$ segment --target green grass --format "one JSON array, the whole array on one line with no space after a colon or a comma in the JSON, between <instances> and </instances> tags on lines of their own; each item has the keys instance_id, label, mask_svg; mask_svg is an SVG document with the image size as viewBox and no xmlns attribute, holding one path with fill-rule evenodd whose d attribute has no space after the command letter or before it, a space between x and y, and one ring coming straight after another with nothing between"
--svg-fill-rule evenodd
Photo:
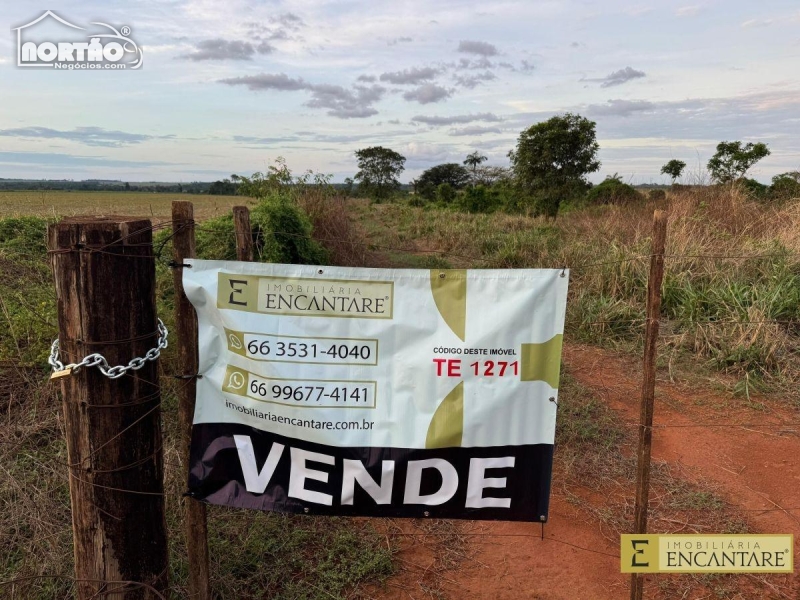
<instances>
[{"instance_id":1,"label":"green grass","mask_svg":"<svg viewBox=\"0 0 800 600\"><path fill-rule=\"evenodd\" d=\"M0 299L0 322L9 335L0 336L0 366L11 363L20 367L30 367L44 364L49 348L57 327L55 315L56 308L52 277L47 259L45 236L47 221L39 216L7 219L0 219Z\"/></svg>"}]
</instances>

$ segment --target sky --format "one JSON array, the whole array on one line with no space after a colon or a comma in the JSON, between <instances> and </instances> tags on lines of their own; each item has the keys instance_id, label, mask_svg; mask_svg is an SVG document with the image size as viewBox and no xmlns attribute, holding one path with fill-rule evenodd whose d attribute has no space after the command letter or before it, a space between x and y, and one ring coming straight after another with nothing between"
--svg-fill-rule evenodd
<instances>
[{"instance_id":1,"label":"sky","mask_svg":"<svg viewBox=\"0 0 800 600\"><path fill-rule=\"evenodd\" d=\"M800 168L800 8L798 1L717 0L678 2L575 1L571 0L470 2L458 1L298 0L294 1L214 0L164 0L55 2L37 9L29 2L0 0L0 153L0 177L142 181L205 181L263 170L283 156L292 170L328 173L338 182L358 171L354 151L374 144L390 147L407 158L404 183L435 164L461 161L473 150L487 155L490 165L504 166L521 130L557 114L574 111L595 121L602 165L593 182L615 173L634 184L667 182L659 168L673 157L687 162L687 181L701 180L718 141L766 142L773 153L753 168L753 176L766 184L775 174ZM20 31L32 41L76 41L103 30L91 22L121 27L142 51L142 68L121 70L63 70L17 67L17 28L36 20L47 8L85 33L48 18Z\"/></svg>"}]
</instances>

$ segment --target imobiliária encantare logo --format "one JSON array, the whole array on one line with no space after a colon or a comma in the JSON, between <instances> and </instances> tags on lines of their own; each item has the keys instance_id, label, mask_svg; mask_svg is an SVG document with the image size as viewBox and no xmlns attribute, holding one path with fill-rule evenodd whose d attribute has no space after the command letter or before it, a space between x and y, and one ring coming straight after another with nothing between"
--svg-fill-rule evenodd
<instances>
[{"instance_id":1,"label":"imobili\u00e1ria encantare logo","mask_svg":"<svg viewBox=\"0 0 800 600\"><path fill-rule=\"evenodd\" d=\"M139 69L142 65L143 55L142 50L130 36L132 29L128 26L123 26L118 29L111 25L100 22L92 22L93 29L72 24L48 9L42 15L30 22L13 29L17 35L17 66L62 69L66 70L85 69Z\"/></svg>"}]
</instances>

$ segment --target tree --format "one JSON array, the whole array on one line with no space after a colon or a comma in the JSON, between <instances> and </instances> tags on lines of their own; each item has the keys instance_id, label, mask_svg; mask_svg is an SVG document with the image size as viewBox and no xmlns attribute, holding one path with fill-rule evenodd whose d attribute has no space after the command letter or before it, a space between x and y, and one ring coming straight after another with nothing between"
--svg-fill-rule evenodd
<instances>
[{"instance_id":1,"label":"tree","mask_svg":"<svg viewBox=\"0 0 800 600\"><path fill-rule=\"evenodd\" d=\"M467 158L462 163L471 168L474 175L479 165L489 159L486 156L482 155L477 151L475 151L465 157Z\"/></svg>"},{"instance_id":2,"label":"tree","mask_svg":"<svg viewBox=\"0 0 800 600\"><path fill-rule=\"evenodd\" d=\"M346 177L344 180L344 185L343 190L346 197L351 197L353 193L354 182L352 178Z\"/></svg>"},{"instance_id":3,"label":"tree","mask_svg":"<svg viewBox=\"0 0 800 600\"><path fill-rule=\"evenodd\" d=\"M445 183L455 190L461 189L468 183L470 176L466 168L456 163L445 163L430 168L424 171L415 182L415 192L429 200L433 199L439 186Z\"/></svg>"},{"instance_id":4,"label":"tree","mask_svg":"<svg viewBox=\"0 0 800 600\"><path fill-rule=\"evenodd\" d=\"M729 142L723 141L717 145L715 154L708 162L707 167L713 179L719 183L732 183L744 177L749 169L760 160L771 154L766 144L760 142L743 145L741 141Z\"/></svg>"},{"instance_id":5,"label":"tree","mask_svg":"<svg viewBox=\"0 0 800 600\"><path fill-rule=\"evenodd\" d=\"M600 163L596 156L600 146L596 143L595 122L575 114L567 113L536 124L521 132L515 150L509 152L512 168L520 187L535 200L539 212L555 217L562 201L586 190L590 186L584 176L600 169Z\"/></svg>"},{"instance_id":6,"label":"tree","mask_svg":"<svg viewBox=\"0 0 800 600\"><path fill-rule=\"evenodd\" d=\"M234 195L237 191L237 187L235 183L228 179L218 180L210 185L208 192L211 195Z\"/></svg>"},{"instance_id":7,"label":"tree","mask_svg":"<svg viewBox=\"0 0 800 600\"><path fill-rule=\"evenodd\" d=\"M677 179L681 177L682 173L686 166L686 162L676 159L672 159L664 165L661 169L661 174L667 175L672 178L673 185Z\"/></svg>"},{"instance_id":8,"label":"tree","mask_svg":"<svg viewBox=\"0 0 800 600\"><path fill-rule=\"evenodd\" d=\"M372 195L379 200L388 196L390 192L398 188L400 184L397 178L404 170L405 157L390 149L379 146L356 150L355 154L357 158L359 170L354 179L359 181L359 191L365 195Z\"/></svg>"},{"instance_id":9,"label":"tree","mask_svg":"<svg viewBox=\"0 0 800 600\"><path fill-rule=\"evenodd\" d=\"M487 186L491 186L497 183L497 182L510 179L509 169L497 166L481 166L474 170L472 176L472 180L473 184Z\"/></svg>"}]
</instances>

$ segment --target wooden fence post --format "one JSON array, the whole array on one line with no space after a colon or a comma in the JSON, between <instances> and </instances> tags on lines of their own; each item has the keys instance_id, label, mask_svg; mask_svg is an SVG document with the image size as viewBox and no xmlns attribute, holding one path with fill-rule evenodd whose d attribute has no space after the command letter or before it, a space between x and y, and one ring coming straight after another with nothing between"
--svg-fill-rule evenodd
<instances>
[{"instance_id":1,"label":"wooden fence post","mask_svg":"<svg viewBox=\"0 0 800 600\"><path fill-rule=\"evenodd\" d=\"M163 457L158 369L157 361L150 361L114 380L102 374L98 367L84 367L61 379L74 539L76 597L81 600L98 597L124 599L162 598L167 586L168 564L163 475ZM155 263L150 220L130 218L72 217L48 227L48 244L55 281L58 309L60 360L64 363L75 363L92 353L102 354L110 366L125 365L157 345L158 336L155 303Z\"/></svg>"},{"instance_id":2,"label":"wooden fence post","mask_svg":"<svg viewBox=\"0 0 800 600\"><path fill-rule=\"evenodd\" d=\"M172 206L173 253L174 262L175 314L179 374L185 377L178 391L181 460L184 465L184 480L188 480L188 474L190 467L189 452L196 395L196 380L193 376L198 372L198 350L197 346L198 332L197 318L193 307L185 295L182 279L184 259L195 257L195 229L193 215L193 203L185 201L173 201ZM209 558L207 540L207 521L205 504L186 497L185 506L185 530L189 572L189 597L198 600L210 600L211 595L209 576Z\"/></svg>"},{"instance_id":3,"label":"wooden fence post","mask_svg":"<svg viewBox=\"0 0 800 600\"><path fill-rule=\"evenodd\" d=\"M643 377L637 460L637 470L634 533L645 534L647 529L653 413L656 370L656 356L661 300L661 289L664 270L664 256L666 241L667 216L664 211L658 210L654 214L651 256L647 298L647 316L643 368ZM634 573L631 577L631 600L642 600L644 578L641 574Z\"/></svg>"},{"instance_id":4,"label":"wooden fence post","mask_svg":"<svg viewBox=\"0 0 800 600\"><path fill-rule=\"evenodd\" d=\"M250 220L250 213L248 208L244 206L235 206L233 209L233 218L236 237L237 260L242 261L253 261L253 247L252 232Z\"/></svg>"}]
</instances>

